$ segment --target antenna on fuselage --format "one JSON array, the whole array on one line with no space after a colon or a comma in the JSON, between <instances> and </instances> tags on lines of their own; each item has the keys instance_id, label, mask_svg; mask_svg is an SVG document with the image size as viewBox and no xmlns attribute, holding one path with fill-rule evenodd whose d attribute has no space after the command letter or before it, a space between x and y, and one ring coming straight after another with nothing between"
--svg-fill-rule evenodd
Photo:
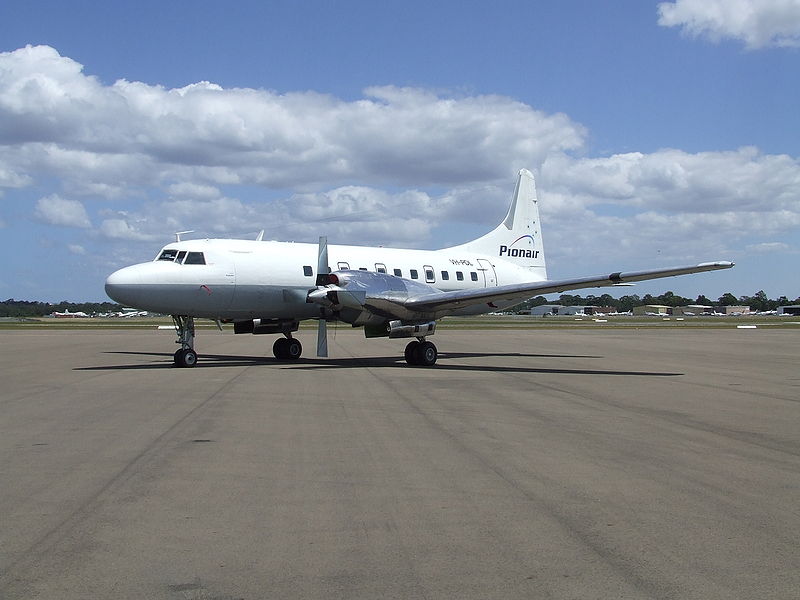
<instances>
[{"instance_id":1,"label":"antenna on fuselage","mask_svg":"<svg viewBox=\"0 0 800 600\"><path fill-rule=\"evenodd\" d=\"M263 241L263 238L265 231L263 228L259 233L256 238L256 241Z\"/></svg>"},{"instance_id":2,"label":"antenna on fuselage","mask_svg":"<svg viewBox=\"0 0 800 600\"><path fill-rule=\"evenodd\" d=\"M180 243L181 239L181 235L185 234L192 233L195 231L193 230L189 230L185 231L175 232L175 241Z\"/></svg>"}]
</instances>

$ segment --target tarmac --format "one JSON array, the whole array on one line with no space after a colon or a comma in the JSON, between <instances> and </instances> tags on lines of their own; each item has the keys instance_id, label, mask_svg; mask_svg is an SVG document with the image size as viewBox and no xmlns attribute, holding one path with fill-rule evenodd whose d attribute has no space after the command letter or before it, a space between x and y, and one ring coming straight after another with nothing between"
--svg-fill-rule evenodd
<instances>
[{"instance_id":1,"label":"tarmac","mask_svg":"<svg viewBox=\"0 0 800 600\"><path fill-rule=\"evenodd\" d=\"M800 596L800 331L759 329L606 329L591 330L491 331L446 330L434 336L441 355L435 368L408 367L401 358L405 340L365 340L361 331L337 331L330 336L331 358L279 363L270 357L273 337L201 331L196 343L201 362L193 369L172 368L173 334L162 331L0 331L0 599L150 599L565 598L786 599ZM309 356L314 352L314 332L299 334Z\"/></svg>"}]
</instances>

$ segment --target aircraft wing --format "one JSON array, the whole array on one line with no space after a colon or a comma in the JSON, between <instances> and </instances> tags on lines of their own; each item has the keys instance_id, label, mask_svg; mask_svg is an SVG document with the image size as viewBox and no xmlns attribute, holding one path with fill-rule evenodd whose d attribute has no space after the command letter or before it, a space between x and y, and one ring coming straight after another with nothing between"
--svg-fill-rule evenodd
<instances>
[{"instance_id":1,"label":"aircraft wing","mask_svg":"<svg viewBox=\"0 0 800 600\"><path fill-rule=\"evenodd\" d=\"M523 301L537 295L561 292L577 289L612 286L628 283L687 274L731 268L735 264L727 261L717 261L688 266L641 271L619 272L580 278L559 280L550 280L477 289L424 294L409 297L402 302L403 307L409 310L423 312L445 312L478 304L506 301Z\"/></svg>"}]
</instances>

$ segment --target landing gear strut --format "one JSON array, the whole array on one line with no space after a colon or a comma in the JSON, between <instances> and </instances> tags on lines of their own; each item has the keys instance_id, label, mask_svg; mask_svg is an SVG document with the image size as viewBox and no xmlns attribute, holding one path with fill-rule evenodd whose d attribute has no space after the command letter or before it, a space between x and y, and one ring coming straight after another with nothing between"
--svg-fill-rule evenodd
<instances>
[{"instance_id":1,"label":"landing gear strut","mask_svg":"<svg viewBox=\"0 0 800 600\"><path fill-rule=\"evenodd\" d=\"M438 357L438 352L436 346L431 342L422 337L407 344L404 354L406 362L410 365L419 366L434 366Z\"/></svg>"},{"instance_id":2,"label":"landing gear strut","mask_svg":"<svg viewBox=\"0 0 800 600\"><path fill-rule=\"evenodd\" d=\"M299 359L302 353L302 346L299 340L293 338L290 334L286 334L286 337L280 338L276 340L273 346L273 353L276 359L281 360L295 360Z\"/></svg>"},{"instance_id":3,"label":"landing gear strut","mask_svg":"<svg viewBox=\"0 0 800 600\"><path fill-rule=\"evenodd\" d=\"M172 315L178 338L176 343L182 345L174 354L174 362L176 367L194 367L198 359L197 355L193 348L194 336L195 329L193 317L182 315Z\"/></svg>"}]
</instances>

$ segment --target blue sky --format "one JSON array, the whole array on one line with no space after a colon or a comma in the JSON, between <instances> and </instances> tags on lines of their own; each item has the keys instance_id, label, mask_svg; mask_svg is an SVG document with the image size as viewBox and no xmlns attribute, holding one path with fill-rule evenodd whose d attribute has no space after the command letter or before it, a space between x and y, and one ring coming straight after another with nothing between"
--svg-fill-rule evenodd
<instances>
[{"instance_id":1,"label":"blue sky","mask_svg":"<svg viewBox=\"0 0 800 600\"><path fill-rule=\"evenodd\" d=\"M151 258L176 230L193 229L203 236L252 236L264 227L268 238L311 241L326 233L332 242L430 248L460 243L493 227L504 216L517 168L528 167L537 177L551 278L724 259L738 262L731 271L637 285L626 293L752 294L762 288L771 296L800 297L800 147L800 3L733 0L522 2L237 2L233 7L211 2L6 2L0 7L0 245L8 259L0 272L0 298L100 300L106 275L119 266Z\"/></svg>"}]
</instances>

